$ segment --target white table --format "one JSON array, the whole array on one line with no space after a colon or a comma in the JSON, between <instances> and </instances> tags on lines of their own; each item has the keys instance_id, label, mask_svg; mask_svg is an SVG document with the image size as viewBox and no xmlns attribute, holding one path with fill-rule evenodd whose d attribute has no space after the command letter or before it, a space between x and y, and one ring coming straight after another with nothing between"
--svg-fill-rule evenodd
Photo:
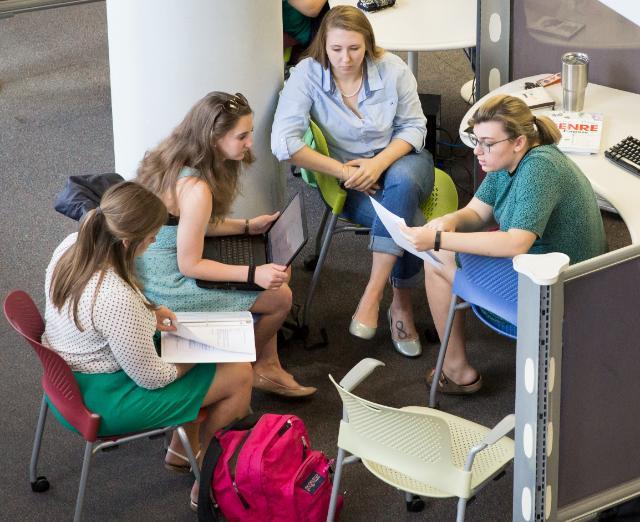
<instances>
[{"instance_id":1,"label":"white table","mask_svg":"<svg viewBox=\"0 0 640 522\"><path fill-rule=\"evenodd\" d=\"M577 0L567 0L560 2L556 0L537 0L523 3L522 7L525 17L525 26L515 30L527 30L532 38L542 43L571 50L587 51L591 49L638 49L638 26L633 22L615 13L602 2L581 2ZM584 25L575 35L568 39L554 34L552 30L548 32L541 32L534 29L543 15ZM631 10L634 2L617 2L623 10Z\"/></svg>"},{"instance_id":2,"label":"white table","mask_svg":"<svg viewBox=\"0 0 640 522\"><path fill-rule=\"evenodd\" d=\"M572 153L568 154L589 179L595 192L612 204L622 217L629 231L633 243L640 243L640 178L619 167L604 157L604 151L629 135L640 137L640 95L590 83L586 89L584 111L603 113L605 118L602 138L599 154L588 155ZM471 146L468 136L464 131L467 127L467 122L480 104L495 94L514 92L524 88L524 82L533 81L548 75L542 74L518 80L502 86L488 94L471 107L462 120L459 129L460 138L466 145ZM562 92L560 83L546 88L549 93L557 102L556 108L561 108ZM535 114L542 114L543 111L536 111Z\"/></svg>"},{"instance_id":3,"label":"white table","mask_svg":"<svg viewBox=\"0 0 640 522\"><path fill-rule=\"evenodd\" d=\"M377 46L394 51L408 51L408 63L413 73L417 78L417 51L426 51L449 50L476 47L476 29L477 7L476 0L397 0L395 6L366 14L373 28ZM356 6L358 0L329 0L329 6L348 5Z\"/></svg>"}]
</instances>

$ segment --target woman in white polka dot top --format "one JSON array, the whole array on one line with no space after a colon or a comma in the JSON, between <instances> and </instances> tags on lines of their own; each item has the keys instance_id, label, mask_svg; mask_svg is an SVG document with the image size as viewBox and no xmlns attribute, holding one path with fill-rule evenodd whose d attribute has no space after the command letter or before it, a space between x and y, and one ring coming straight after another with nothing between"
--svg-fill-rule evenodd
<instances>
[{"instance_id":1,"label":"woman in white polka dot top","mask_svg":"<svg viewBox=\"0 0 640 522\"><path fill-rule=\"evenodd\" d=\"M102 416L99 435L119 434L192 421L202 406L209 413L199 432L197 426L185 426L193 448L206 447L215 431L248 412L253 375L250 363L214 364L171 364L159 359L152 339L156 330L172 330L176 327L163 325L163 319L176 319L168 308L155 305L146 300L138 287L135 275L135 258L144 252L167 219L167 209L159 198L137 183L125 182L111 188L105 193L99 207L89 212L82 220L79 232L70 235L56 248L46 273L46 326L41 342L60 354L71 367L87 407ZM182 445L175 434L164 462L169 469L188 473L189 467ZM54 413L64 424L68 425L54 409ZM191 495L197 498L197 484Z\"/></svg>"}]
</instances>

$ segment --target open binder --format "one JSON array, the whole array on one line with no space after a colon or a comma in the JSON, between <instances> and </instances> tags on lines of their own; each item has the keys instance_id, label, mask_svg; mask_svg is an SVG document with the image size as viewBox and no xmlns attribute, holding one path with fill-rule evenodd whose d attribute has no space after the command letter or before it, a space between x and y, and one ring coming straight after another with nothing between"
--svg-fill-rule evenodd
<instances>
[{"instance_id":1,"label":"open binder","mask_svg":"<svg viewBox=\"0 0 640 522\"><path fill-rule=\"evenodd\" d=\"M251 312L188 312L176 313L177 321L177 330L173 332L162 332L161 339L161 358L167 362L192 363L225 362L252 362L256 360L253 320Z\"/></svg>"}]
</instances>

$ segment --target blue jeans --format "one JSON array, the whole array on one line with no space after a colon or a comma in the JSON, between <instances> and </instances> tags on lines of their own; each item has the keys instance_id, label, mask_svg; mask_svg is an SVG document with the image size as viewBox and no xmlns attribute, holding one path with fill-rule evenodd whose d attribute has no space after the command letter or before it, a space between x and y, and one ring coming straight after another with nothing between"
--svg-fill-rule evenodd
<instances>
[{"instance_id":1,"label":"blue jeans","mask_svg":"<svg viewBox=\"0 0 640 522\"><path fill-rule=\"evenodd\" d=\"M425 149L418 153L412 152L398 159L383 173L378 182L381 188L372 196L391 212L403 218L409 226L418 226L424 224L424 217L418 205L428 198L433 188L435 175L432 155ZM388 253L398 257L391 275L392 286L399 288L416 287L420 280L420 272L424 262L415 256L406 252L395 243L386 229L378 218L366 193L348 189L348 195L341 216L353 222L371 228L369 249L374 252Z\"/></svg>"}]
</instances>

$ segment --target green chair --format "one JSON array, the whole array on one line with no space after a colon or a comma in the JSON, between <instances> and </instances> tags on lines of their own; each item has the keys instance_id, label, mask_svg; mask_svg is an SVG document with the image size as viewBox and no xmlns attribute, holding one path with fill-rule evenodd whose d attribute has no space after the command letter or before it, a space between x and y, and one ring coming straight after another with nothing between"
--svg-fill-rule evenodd
<instances>
[{"instance_id":1,"label":"green chair","mask_svg":"<svg viewBox=\"0 0 640 522\"><path fill-rule=\"evenodd\" d=\"M311 305L319 278L333 235L345 232L353 232L357 234L368 234L371 229L354 223L340 217L347 197L347 191L339 185L337 178L319 172L301 168L301 176L308 185L317 188L326 206L315 240L315 254L305 260L305 268L314 271L305 303L302 324L302 328L308 328L310 316ZM436 168L434 187L430 196L420 207L427 221L454 211L458 209L458 194L452 179L443 171ZM312 120L309 129L303 138L307 145L323 155L329 156L328 144L321 130Z\"/></svg>"}]
</instances>

